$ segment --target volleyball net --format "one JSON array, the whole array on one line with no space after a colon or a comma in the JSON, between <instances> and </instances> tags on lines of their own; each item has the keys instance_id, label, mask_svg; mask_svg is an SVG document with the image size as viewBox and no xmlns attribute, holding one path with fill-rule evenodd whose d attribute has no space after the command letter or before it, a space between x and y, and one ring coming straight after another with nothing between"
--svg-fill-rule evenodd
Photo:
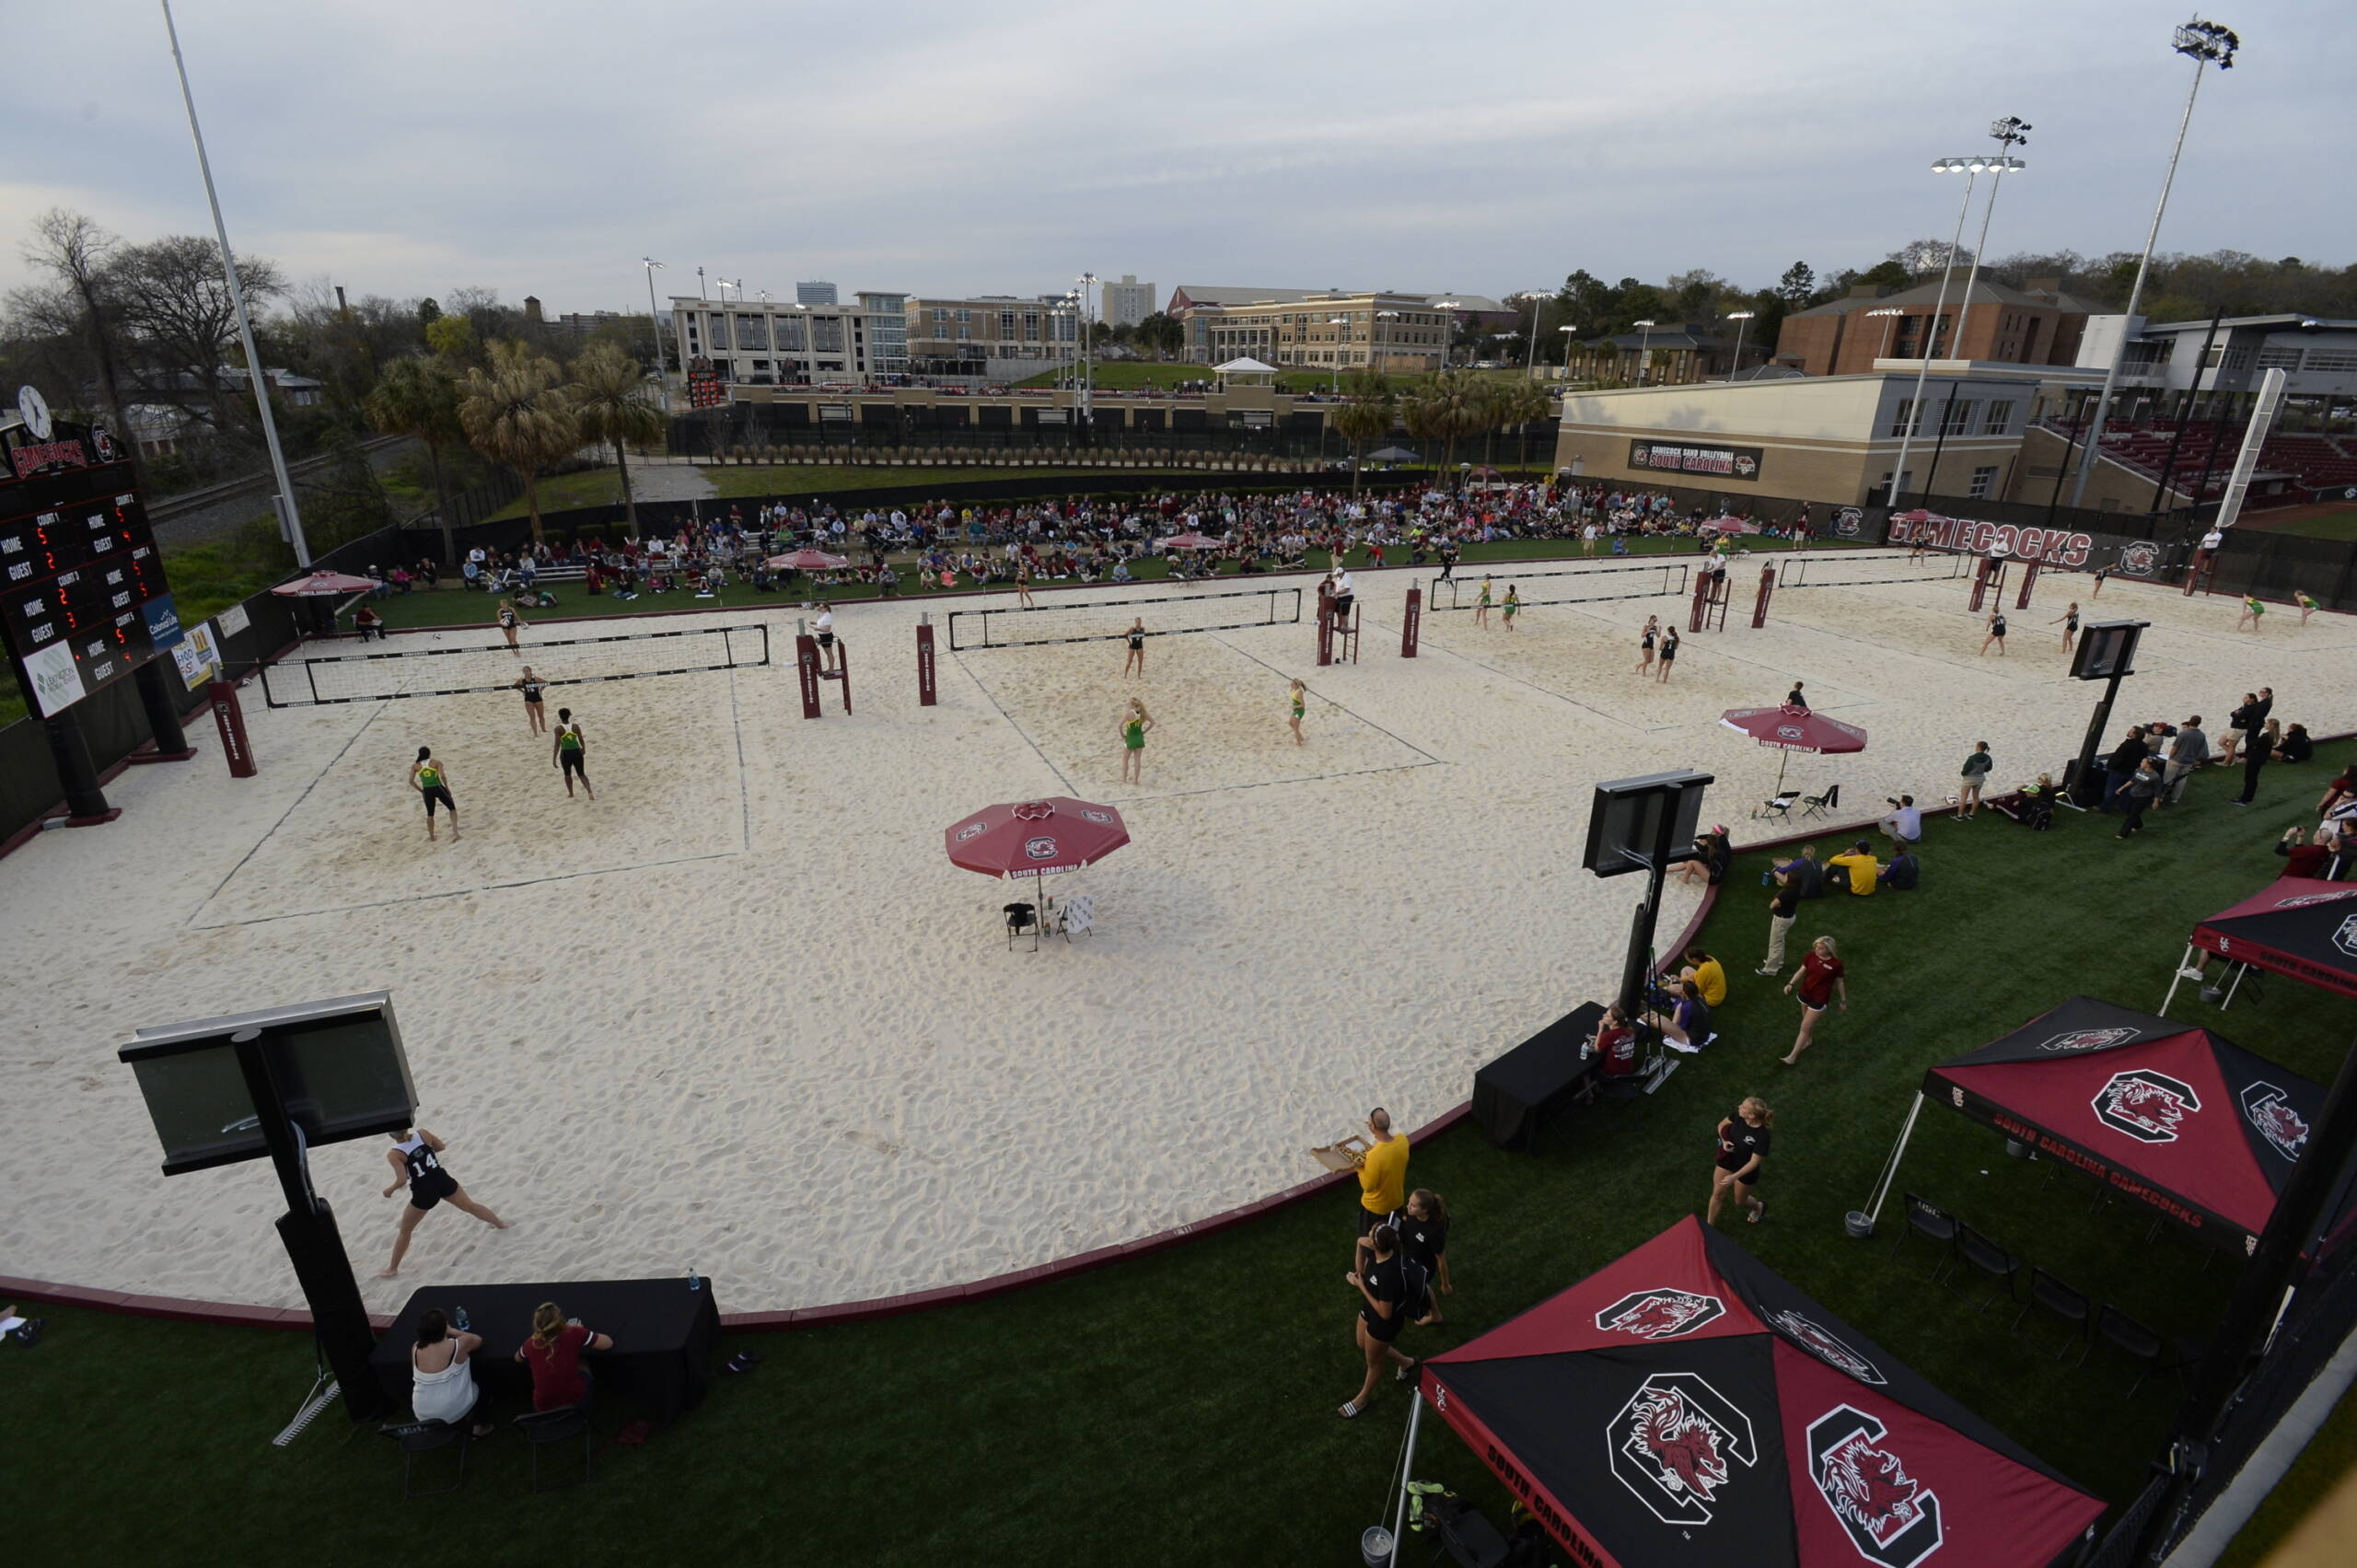
<instances>
[{"instance_id":1,"label":"volleyball net","mask_svg":"<svg viewBox=\"0 0 2357 1568\"><path fill-rule=\"evenodd\" d=\"M952 611L946 619L951 651L1046 645L1124 638L1142 621L1141 635L1155 636L1297 623L1303 619L1303 590L1297 587L1132 598L1087 602L1060 602Z\"/></svg>"},{"instance_id":2,"label":"volleyball net","mask_svg":"<svg viewBox=\"0 0 2357 1568\"><path fill-rule=\"evenodd\" d=\"M512 688L528 664L536 677L552 687L769 665L769 628L760 623L728 627L621 633L598 636L531 640L517 652L502 644L460 647L413 647L294 659L262 667L263 693L270 707L331 704L505 691Z\"/></svg>"},{"instance_id":3,"label":"volleyball net","mask_svg":"<svg viewBox=\"0 0 2357 1568\"><path fill-rule=\"evenodd\" d=\"M1950 580L1971 575L1980 557L1968 553L1928 553L1919 560L1901 553L1804 555L1777 562L1777 589L1819 587L1853 587Z\"/></svg>"},{"instance_id":4,"label":"volleyball net","mask_svg":"<svg viewBox=\"0 0 2357 1568\"><path fill-rule=\"evenodd\" d=\"M1492 608L1502 607L1508 586L1516 589L1518 605L1601 602L1685 594L1689 587L1691 563L1681 561L1490 574ZM1427 584L1425 609L1437 611L1472 610L1480 606L1482 576L1453 576Z\"/></svg>"}]
</instances>

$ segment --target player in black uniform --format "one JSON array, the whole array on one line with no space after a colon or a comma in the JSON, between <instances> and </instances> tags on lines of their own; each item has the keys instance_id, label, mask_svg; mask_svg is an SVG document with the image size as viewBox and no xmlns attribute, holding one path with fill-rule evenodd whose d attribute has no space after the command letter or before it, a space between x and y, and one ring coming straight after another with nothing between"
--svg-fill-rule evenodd
<instances>
[{"instance_id":1,"label":"player in black uniform","mask_svg":"<svg viewBox=\"0 0 2357 1568\"><path fill-rule=\"evenodd\" d=\"M1770 1150L1773 1111L1757 1097L1744 1098L1735 1114L1718 1123L1713 1189L1708 1204L1707 1223L1715 1225L1726 1198L1731 1194L1747 1212L1747 1223L1757 1224L1765 1214L1765 1202L1753 1196Z\"/></svg>"},{"instance_id":2,"label":"player in black uniform","mask_svg":"<svg viewBox=\"0 0 2357 1568\"><path fill-rule=\"evenodd\" d=\"M410 1202L403 1210L389 1265L377 1276L381 1279L395 1277L419 1219L444 1201L501 1230L508 1226L494 1212L472 1201L440 1163L438 1156L447 1144L428 1130L421 1128L391 1134L395 1144L385 1156L397 1173L395 1180L383 1190L383 1196L391 1197L405 1182L410 1188Z\"/></svg>"},{"instance_id":3,"label":"player in black uniform","mask_svg":"<svg viewBox=\"0 0 2357 1568\"><path fill-rule=\"evenodd\" d=\"M521 691L527 713L529 733L536 735L548 732L542 697L549 681L537 676L528 664L524 667L522 675L510 685Z\"/></svg>"}]
</instances>

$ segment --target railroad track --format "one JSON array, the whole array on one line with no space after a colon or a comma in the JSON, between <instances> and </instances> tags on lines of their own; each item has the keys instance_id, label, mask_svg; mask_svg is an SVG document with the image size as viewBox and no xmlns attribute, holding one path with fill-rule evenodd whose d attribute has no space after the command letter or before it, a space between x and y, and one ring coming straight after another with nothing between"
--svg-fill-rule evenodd
<instances>
[{"instance_id":1,"label":"railroad track","mask_svg":"<svg viewBox=\"0 0 2357 1568\"><path fill-rule=\"evenodd\" d=\"M148 503L147 513L152 521L166 521L203 510L250 491L267 495L274 483L273 475L266 470ZM314 457L289 465L290 477L298 478L328 464L331 459L327 457ZM409 439L402 436L377 436L358 443L361 452L373 453Z\"/></svg>"}]
</instances>

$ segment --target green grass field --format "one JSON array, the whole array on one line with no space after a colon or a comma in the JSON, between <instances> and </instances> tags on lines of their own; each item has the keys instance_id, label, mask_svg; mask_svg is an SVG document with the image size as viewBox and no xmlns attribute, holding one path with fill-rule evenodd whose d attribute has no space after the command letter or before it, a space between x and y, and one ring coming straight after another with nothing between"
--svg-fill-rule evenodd
<instances>
[{"instance_id":1,"label":"green grass field","mask_svg":"<svg viewBox=\"0 0 2357 1568\"><path fill-rule=\"evenodd\" d=\"M2336 540L2357 540L2357 505L2338 506L2306 506L2287 509L2288 515L2262 513L2245 516L2242 525L2268 531Z\"/></svg>"},{"instance_id":2,"label":"green grass field","mask_svg":"<svg viewBox=\"0 0 2357 1568\"><path fill-rule=\"evenodd\" d=\"M59 1310L36 1351L0 1346L0 1429L10 1442L11 1557L28 1562L354 1562L451 1541L470 1565L695 1558L855 1563L1342 1563L1378 1516L1409 1405L1393 1387L1356 1423L1332 1413L1358 1379L1346 1270L1353 1194L1336 1192L1177 1249L984 1303L853 1327L736 1339L768 1359L642 1449L610 1443L628 1410L600 1410L597 1483L554 1497L525 1493L523 1446L505 1431L478 1448L464 1492L404 1507L392 1446L331 1412L284 1451L269 1446L312 1378L306 1339ZM1763 854L1739 856L1701 938L1735 977L1716 1047L1688 1063L1657 1097L1573 1112L1529 1155L1498 1152L1469 1125L1413 1151L1411 1182L1442 1191L1457 1218L1446 1325L1409 1334L1411 1352L1434 1353L1501 1323L1699 1208L1707 1192L1713 1125L1746 1093L1767 1097L1779 1114L1766 1224L1729 1228L1766 1262L2069 1475L2118 1503L2137 1491L2175 1406L2166 1379L2124 1402L2131 1369L2099 1352L2083 1370L2049 1358L2050 1322L2009 1332L2013 1311L1925 1284L1879 1240L1851 1241L1840 1216L1864 1200L1927 1064L1969 1051L2079 991L2147 1009L2158 1004L2190 923L2275 875L2270 845L2357 747L2338 743L2305 768L2270 771L2254 809L2224 805L2239 780L2215 771L2138 841L2115 842L2107 819L2063 813L2053 833L2034 836L1999 818L1929 826L1922 891L1808 906L1796 937L1836 935L1851 969L1852 1011L1832 1014L1799 1068L1780 1067L1797 1009L1751 970L1765 937ZM1934 1105L1924 1112L1898 1187L1927 1195L2059 1275L2172 1334L2200 1334L2214 1322L2237 1271L2173 1230L2148 1246L2144 1214L2119 1205L2090 1214L2087 1187L2006 1156L2002 1139ZM2223 1016L2182 998L2179 1012L2311 1078L2328 1079L2357 1028L2357 1003L2274 981ZM1417 1469L1504 1516L1503 1494L1458 1439L1429 1423ZM525 1224L536 1205L591 1200L610 1174L568 1170L540 1190L487 1195ZM2346 1462L2346 1428L2278 1497L2288 1517ZM347 1219L351 1246L373 1256L377 1220ZM786 1305L731 1299L725 1259L714 1281L724 1308ZM791 1156L777 1172L779 1202L792 1202ZM1617 947L1617 931L1564 935Z\"/></svg>"}]
</instances>

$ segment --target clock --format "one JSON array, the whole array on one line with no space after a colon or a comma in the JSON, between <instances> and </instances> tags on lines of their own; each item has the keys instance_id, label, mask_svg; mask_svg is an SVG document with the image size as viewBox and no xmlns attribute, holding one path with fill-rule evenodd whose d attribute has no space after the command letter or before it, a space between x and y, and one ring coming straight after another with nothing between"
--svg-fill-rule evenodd
<instances>
[{"instance_id":1,"label":"clock","mask_svg":"<svg viewBox=\"0 0 2357 1568\"><path fill-rule=\"evenodd\" d=\"M52 424L50 410L44 399L35 387L28 384L20 387L17 401L17 410L26 428L36 441L46 443L52 438Z\"/></svg>"}]
</instances>

